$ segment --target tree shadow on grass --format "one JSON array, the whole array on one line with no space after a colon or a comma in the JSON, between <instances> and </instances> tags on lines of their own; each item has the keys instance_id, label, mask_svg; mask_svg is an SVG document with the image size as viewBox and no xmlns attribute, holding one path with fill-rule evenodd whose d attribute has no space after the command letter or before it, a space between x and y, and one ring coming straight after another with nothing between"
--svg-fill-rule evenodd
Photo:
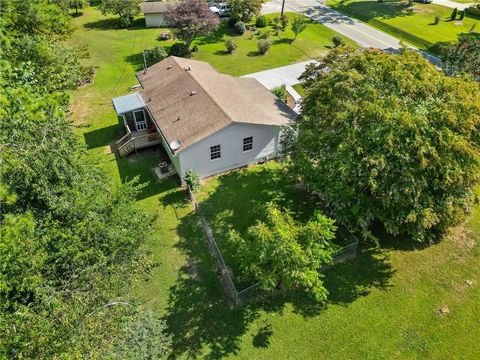
<instances>
[{"instance_id":1,"label":"tree shadow on grass","mask_svg":"<svg viewBox=\"0 0 480 360\"><path fill-rule=\"evenodd\" d=\"M180 185L180 181L177 174L163 180L159 180L155 174L154 169L162 161L169 161L164 149L161 145L140 149L124 158L121 158L115 151L115 160L117 164L121 183L125 183L138 177L138 183L145 186L138 191L137 200L141 200L164 192L167 188Z\"/></svg>"},{"instance_id":2,"label":"tree shadow on grass","mask_svg":"<svg viewBox=\"0 0 480 360\"><path fill-rule=\"evenodd\" d=\"M232 31L229 27L226 21L222 21L219 26L217 30L205 36L201 36L196 39L195 42L198 46L210 44L214 44L221 43L225 40L225 37L234 37L238 35Z\"/></svg>"},{"instance_id":3,"label":"tree shadow on grass","mask_svg":"<svg viewBox=\"0 0 480 360\"><path fill-rule=\"evenodd\" d=\"M301 291L289 291L279 292L244 303L242 307L233 309L228 301L219 281L214 260L208 249L202 230L199 217L190 212L180 217L177 229L178 241L176 248L186 255L187 262L178 272L177 282L170 290L167 311L164 317L173 340L173 350L171 358L185 357L215 359L238 354L243 337L249 330L251 324L257 321L261 314L282 314L287 304L291 305L294 312L307 318L311 318L322 315L328 305L317 304ZM222 208L225 214L222 221L238 225L245 221L252 222L256 217L255 212L258 206L269 200L274 200L283 204L290 204L297 217L302 217L308 204L294 197L286 198L285 193L278 185L280 173L278 169L257 169L251 175L242 171L217 178L219 186L208 198L219 212ZM366 249L356 258L347 263L332 267L326 273L326 285L330 293L330 303L346 305L369 293L372 288L387 288L389 279L393 272L386 256L371 249ZM268 348L273 331L268 321L258 325L258 331L252 337L252 346L260 348ZM160 198L163 206L185 207L186 192L180 189ZM218 218L213 227L221 223Z\"/></svg>"},{"instance_id":4,"label":"tree shadow on grass","mask_svg":"<svg viewBox=\"0 0 480 360\"><path fill-rule=\"evenodd\" d=\"M143 70L143 64L144 64L143 60L143 56L142 52L138 52L140 53L131 54L125 57L124 59L134 67L134 71L137 72Z\"/></svg>"},{"instance_id":5,"label":"tree shadow on grass","mask_svg":"<svg viewBox=\"0 0 480 360\"><path fill-rule=\"evenodd\" d=\"M105 18L94 21L89 22L84 24L83 27L90 30L116 30L114 29L121 30L142 30L147 29L145 23L144 18L142 17L134 19L130 25L126 28L121 25L119 18L115 17L108 17L110 18Z\"/></svg>"},{"instance_id":6,"label":"tree shadow on grass","mask_svg":"<svg viewBox=\"0 0 480 360\"><path fill-rule=\"evenodd\" d=\"M112 30L116 29L121 30L122 28L120 25L119 20L115 18L103 18L105 19L100 19L95 21L89 22L84 24L83 27L90 30Z\"/></svg>"},{"instance_id":7,"label":"tree shadow on grass","mask_svg":"<svg viewBox=\"0 0 480 360\"><path fill-rule=\"evenodd\" d=\"M253 57L264 56L267 54L262 54L261 52L257 50L258 51L249 51L247 54L248 57Z\"/></svg>"},{"instance_id":8,"label":"tree shadow on grass","mask_svg":"<svg viewBox=\"0 0 480 360\"><path fill-rule=\"evenodd\" d=\"M119 132L119 128L117 124L97 129L87 132L83 134L87 149L92 149L109 145L113 141L118 138Z\"/></svg>"}]
</instances>

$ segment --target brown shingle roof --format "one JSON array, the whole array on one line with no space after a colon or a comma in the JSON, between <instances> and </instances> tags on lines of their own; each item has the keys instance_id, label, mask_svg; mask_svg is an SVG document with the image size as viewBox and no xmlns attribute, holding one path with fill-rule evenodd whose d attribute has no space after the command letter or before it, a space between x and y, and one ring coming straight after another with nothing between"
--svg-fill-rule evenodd
<instances>
[{"instance_id":1,"label":"brown shingle roof","mask_svg":"<svg viewBox=\"0 0 480 360\"><path fill-rule=\"evenodd\" d=\"M284 125L295 119L296 114L285 104L253 78L238 78L228 75L220 74L207 63L193 60L175 57L170 57L148 68L146 73L141 72L136 75L143 87L141 94L147 107L168 143L174 140L180 140L182 144L180 151L235 122L265 125Z\"/></svg>"},{"instance_id":2,"label":"brown shingle roof","mask_svg":"<svg viewBox=\"0 0 480 360\"><path fill-rule=\"evenodd\" d=\"M168 2L157 1L153 2L145 2L141 4L141 10L144 14L151 13L165 13L168 11L168 7L172 4L172 2Z\"/></svg>"}]
</instances>

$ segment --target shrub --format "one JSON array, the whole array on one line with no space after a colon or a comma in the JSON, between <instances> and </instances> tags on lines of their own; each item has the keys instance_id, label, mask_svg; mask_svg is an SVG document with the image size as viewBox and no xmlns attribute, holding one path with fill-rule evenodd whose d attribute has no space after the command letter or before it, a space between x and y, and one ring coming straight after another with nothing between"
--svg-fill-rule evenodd
<instances>
[{"instance_id":1,"label":"shrub","mask_svg":"<svg viewBox=\"0 0 480 360\"><path fill-rule=\"evenodd\" d=\"M279 28L280 18L281 17L275 16L272 21L273 22L273 26L276 31L278 31Z\"/></svg>"},{"instance_id":2,"label":"shrub","mask_svg":"<svg viewBox=\"0 0 480 360\"><path fill-rule=\"evenodd\" d=\"M198 52L199 50L198 44L197 46L196 44L194 45L193 46L191 50L193 52Z\"/></svg>"},{"instance_id":3,"label":"shrub","mask_svg":"<svg viewBox=\"0 0 480 360\"><path fill-rule=\"evenodd\" d=\"M163 32L156 38L159 40L166 41L164 40L168 40L172 37L171 36L170 32Z\"/></svg>"},{"instance_id":4,"label":"shrub","mask_svg":"<svg viewBox=\"0 0 480 360\"><path fill-rule=\"evenodd\" d=\"M460 12L459 20L463 20L465 15L465 10L464 10Z\"/></svg>"},{"instance_id":5,"label":"shrub","mask_svg":"<svg viewBox=\"0 0 480 360\"><path fill-rule=\"evenodd\" d=\"M265 27L269 25L269 21L267 17L262 15L263 16L259 16L256 20L256 26L260 28Z\"/></svg>"},{"instance_id":6,"label":"shrub","mask_svg":"<svg viewBox=\"0 0 480 360\"><path fill-rule=\"evenodd\" d=\"M185 173L184 177L183 179L188 186L192 191L194 191L198 189L200 185L200 180L199 176L197 172L191 169L188 169Z\"/></svg>"},{"instance_id":7,"label":"shrub","mask_svg":"<svg viewBox=\"0 0 480 360\"><path fill-rule=\"evenodd\" d=\"M453 10L450 18L451 20L455 20L457 16L458 10L457 8L453 8L455 9Z\"/></svg>"},{"instance_id":8,"label":"shrub","mask_svg":"<svg viewBox=\"0 0 480 360\"><path fill-rule=\"evenodd\" d=\"M267 50L268 51L271 46L271 41L268 39L260 39L257 44L259 52L262 54L266 54Z\"/></svg>"},{"instance_id":9,"label":"shrub","mask_svg":"<svg viewBox=\"0 0 480 360\"><path fill-rule=\"evenodd\" d=\"M270 30L266 30L265 32L260 32L258 36L260 40L261 39L269 39L271 32Z\"/></svg>"},{"instance_id":10,"label":"shrub","mask_svg":"<svg viewBox=\"0 0 480 360\"><path fill-rule=\"evenodd\" d=\"M188 47L185 43L179 42L173 44L170 50L170 54L174 56L183 57L188 57L190 56L190 52Z\"/></svg>"},{"instance_id":11,"label":"shrub","mask_svg":"<svg viewBox=\"0 0 480 360\"><path fill-rule=\"evenodd\" d=\"M288 22L288 18L287 15L283 15L281 18L282 31L283 30L285 30L287 26L289 21Z\"/></svg>"},{"instance_id":12,"label":"shrub","mask_svg":"<svg viewBox=\"0 0 480 360\"><path fill-rule=\"evenodd\" d=\"M465 11L469 14L480 17L480 5L476 5L478 6L472 6L465 9Z\"/></svg>"},{"instance_id":13,"label":"shrub","mask_svg":"<svg viewBox=\"0 0 480 360\"><path fill-rule=\"evenodd\" d=\"M234 30L237 34L241 35L245 33L246 30L245 23L241 21L237 21L234 26Z\"/></svg>"},{"instance_id":14,"label":"shrub","mask_svg":"<svg viewBox=\"0 0 480 360\"><path fill-rule=\"evenodd\" d=\"M287 96L286 87L284 84L271 90L271 92L275 95L281 100L286 103L287 101Z\"/></svg>"},{"instance_id":15,"label":"shrub","mask_svg":"<svg viewBox=\"0 0 480 360\"><path fill-rule=\"evenodd\" d=\"M147 66L150 66L161 61L167 57L168 57L168 54L164 47L158 46L146 51L145 55Z\"/></svg>"},{"instance_id":16,"label":"shrub","mask_svg":"<svg viewBox=\"0 0 480 360\"><path fill-rule=\"evenodd\" d=\"M233 29L235 26L235 25L239 20L239 19L234 17L230 17L227 22L228 26Z\"/></svg>"},{"instance_id":17,"label":"shrub","mask_svg":"<svg viewBox=\"0 0 480 360\"><path fill-rule=\"evenodd\" d=\"M117 20L119 20L119 23L122 28L126 28L129 27L132 21L129 17L121 17Z\"/></svg>"},{"instance_id":18,"label":"shrub","mask_svg":"<svg viewBox=\"0 0 480 360\"><path fill-rule=\"evenodd\" d=\"M345 45L345 41L344 40L341 36L335 35L332 37L332 41L334 45L334 47L336 47L340 46Z\"/></svg>"},{"instance_id":19,"label":"shrub","mask_svg":"<svg viewBox=\"0 0 480 360\"><path fill-rule=\"evenodd\" d=\"M435 16L434 23L436 26L440 21L440 16Z\"/></svg>"},{"instance_id":20,"label":"shrub","mask_svg":"<svg viewBox=\"0 0 480 360\"><path fill-rule=\"evenodd\" d=\"M231 54L235 51L238 46L231 38L227 38L224 44L226 49L229 54Z\"/></svg>"}]
</instances>

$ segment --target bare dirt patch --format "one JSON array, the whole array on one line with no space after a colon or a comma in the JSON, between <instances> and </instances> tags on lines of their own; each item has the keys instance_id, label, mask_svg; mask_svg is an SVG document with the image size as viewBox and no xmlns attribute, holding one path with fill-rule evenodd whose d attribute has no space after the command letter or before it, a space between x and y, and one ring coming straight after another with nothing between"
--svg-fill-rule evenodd
<instances>
[{"instance_id":1,"label":"bare dirt patch","mask_svg":"<svg viewBox=\"0 0 480 360\"><path fill-rule=\"evenodd\" d=\"M471 235L471 231L466 229L462 226L458 226L450 230L449 237L457 244L470 249L474 248L475 244L475 240L473 239Z\"/></svg>"}]
</instances>

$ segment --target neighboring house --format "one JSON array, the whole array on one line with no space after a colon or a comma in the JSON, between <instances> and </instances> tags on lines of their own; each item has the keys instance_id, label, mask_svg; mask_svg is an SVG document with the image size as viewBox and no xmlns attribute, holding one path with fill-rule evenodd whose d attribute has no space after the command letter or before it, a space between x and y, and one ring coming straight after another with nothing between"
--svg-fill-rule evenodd
<instances>
[{"instance_id":1,"label":"neighboring house","mask_svg":"<svg viewBox=\"0 0 480 360\"><path fill-rule=\"evenodd\" d=\"M283 126L288 126L296 117L296 113L253 78L238 78L219 73L207 63L178 57L170 57L137 74L142 91L113 99L113 104L121 122L127 128L127 135L117 143L120 156L126 156L135 148L147 146L161 142L176 171L181 178L188 169L194 169L202 178L254 163L276 157L279 151L280 134Z\"/></svg>"},{"instance_id":2,"label":"neighboring house","mask_svg":"<svg viewBox=\"0 0 480 360\"><path fill-rule=\"evenodd\" d=\"M145 2L141 4L141 10L144 14L145 18L146 27L164 27L168 26L166 19L166 14L168 10L168 6L172 3L170 2L164 2L157 1L153 2Z\"/></svg>"}]
</instances>

